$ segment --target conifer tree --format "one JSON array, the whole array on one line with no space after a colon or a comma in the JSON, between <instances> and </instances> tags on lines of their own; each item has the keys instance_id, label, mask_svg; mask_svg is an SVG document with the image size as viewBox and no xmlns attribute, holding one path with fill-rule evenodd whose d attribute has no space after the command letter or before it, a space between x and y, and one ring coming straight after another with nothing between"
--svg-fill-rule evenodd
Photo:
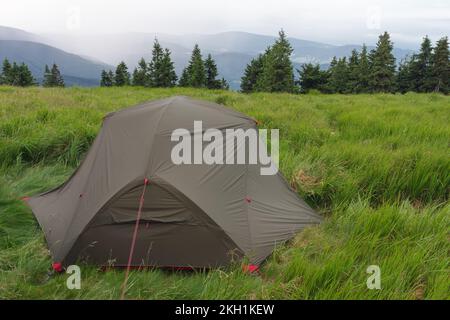
<instances>
[{"instance_id":1,"label":"conifer tree","mask_svg":"<svg viewBox=\"0 0 450 320\"><path fill-rule=\"evenodd\" d=\"M370 64L370 72L369 85L372 92L393 92L395 89L395 58L392 52L393 46L388 33L384 31L384 34L380 35L375 49L371 51L369 58Z\"/></svg>"},{"instance_id":2,"label":"conifer tree","mask_svg":"<svg viewBox=\"0 0 450 320\"><path fill-rule=\"evenodd\" d=\"M19 80L19 65L14 61L11 66L9 73L9 84L13 86L18 86Z\"/></svg>"},{"instance_id":3,"label":"conifer tree","mask_svg":"<svg viewBox=\"0 0 450 320\"><path fill-rule=\"evenodd\" d=\"M180 86L199 87L205 87L206 81L206 76L205 71L204 64L199 46L195 44L190 60L187 67L183 71L182 76L180 80Z\"/></svg>"},{"instance_id":4,"label":"conifer tree","mask_svg":"<svg viewBox=\"0 0 450 320\"><path fill-rule=\"evenodd\" d=\"M154 41L152 52L152 58L149 64L148 71L149 69L149 83L151 87L161 87L163 82L162 77L162 65L163 53L164 55L163 49L159 43L159 42L156 38Z\"/></svg>"},{"instance_id":5,"label":"conifer tree","mask_svg":"<svg viewBox=\"0 0 450 320\"><path fill-rule=\"evenodd\" d=\"M323 90L325 85L327 81L327 72L320 69L320 65L318 64L307 63L302 65L300 69L296 69L299 75L299 79L298 83L300 87L300 92L304 93L308 93L312 89Z\"/></svg>"},{"instance_id":6,"label":"conifer tree","mask_svg":"<svg viewBox=\"0 0 450 320\"><path fill-rule=\"evenodd\" d=\"M369 78L370 68L368 55L367 51L367 47L364 43L360 54L359 55L358 70L357 72L358 76L358 80L356 86L355 92L360 93L366 93L370 91L369 88Z\"/></svg>"},{"instance_id":7,"label":"conifer tree","mask_svg":"<svg viewBox=\"0 0 450 320\"><path fill-rule=\"evenodd\" d=\"M193 87L204 87L206 82L206 79L204 65L202 58L201 52L199 46L196 44L193 51L190 64L190 68L187 70L190 70L190 85Z\"/></svg>"},{"instance_id":8,"label":"conifer tree","mask_svg":"<svg viewBox=\"0 0 450 320\"><path fill-rule=\"evenodd\" d=\"M263 62L263 55L260 54L259 56L251 60L251 62L247 65L242 78L241 77L241 82L240 86L241 90L243 93L247 93L254 92L256 89L256 83L262 72Z\"/></svg>"},{"instance_id":9,"label":"conifer tree","mask_svg":"<svg viewBox=\"0 0 450 320\"><path fill-rule=\"evenodd\" d=\"M333 56L332 60L330 61L329 70L330 70L336 66L338 62L338 60L336 56Z\"/></svg>"},{"instance_id":10,"label":"conifer tree","mask_svg":"<svg viewBox=\"0 0 450 320\"><path fill-rule=\"evenodd\" d=\"M411 61L410 70L413 83L413 90L419 92L426 92L431 91L431 81L432 73L431 66L432 48L430 39L426 36L423 40L419 53L415 55Z\"/></svg>"},{"instance_id":11,"label":"conifer tree","mask_svg":"<svg viewBox=\"0 0 450 320\"><path fill-rule=\"evenodd\" d=\"M354 49L353 49L348 61L348 76L347 87L346 92L351 93L356 93L357 91L357 87L359 83L360 79L359 60L359 56L358 52Z\"/></svg>"},{"instance_id":12,"label":"conifer tree","mask_svg":"<svg viewBox=\"0 0 450 320\"><path fill-rule=\"evenodd\" d=\"M11 70L11 74L13 79L12 85L16 86L20 86L23 87L35 85L35 80L33 77L31 72L28 67L25 63L23 63L19 65L14 62Z\"/></svg>"},{"instance_id":13,"label":"conifer tree","mask_svg":"<svg viewBox=\"0 0 450 320\"><path fill-rule=\"evenodd\" d=\"M64 87L65 85L63 77L62 77L58 67L56 64L53 64L51 71L50 69L52 80L53 86L60 87Z\"/></svg>"},{"instance_id":14,"label":"conifer tree","mask_svg":"<svg viewBox=\"0 0 450 320\"><path fill-rule=\"evenodd\" d=\"M118 64L118 65L115 72L114 82L116 86L125 86L130 84L130 75L128 71L128 68L124 62L123 61Z\"/></svg>"},{"instance_id":15,"label":"conifer tree","mask_svg":"<svg viewBox=\"0 0 450 320\"><path fill-rule=\"evenodd\" d=\"M206 81L206 87L209 89L219 89L223 86L221 80L217 80L216 78L218 75L217 67L215 62L212 57L211 54L208 54L207 59L206 58L204 65L205 63Z\"/></svg>"},{"instance_id":16,"label":"conifer tree","mask_svg":"<svg viewBox=\"0 0 450 320\"><path fill-rule=\"evenodd\" d=\"M444 37L437 41L436 45L433 51L431 71L431 87L432 91L437 92L441 92L447 95L450 91L450 64L449 45L447 37Z\"/></svg>"},{"instance_id":17,"label":"conifer tree","mask_svg":"<svg viewBox=\"0 0 450 320\"><path fill-rule=\"evenodd\" d=\"M131 85L134 86L140 86L142 85L140 81L139 80L139 74L138 67L135 67L132 74L131 75Z\"/></svg>"},{"instance_id":18,"label":"conifer tree","mask_svg":"<svg viewBox=\"0 0 450 320\"><path fill-rule=\"evenodd\" d=\"M403 62L402 67L402 71L403 75L408 76L403 79L409 83L401 85L405 88L407 85L409 91L419 92L419 84L421 81L419 80L420 76L420 71L418 54L417 53L413 53L410 58L409 58L404 61Z\"/></svg>"},{"instance_id":19,"label":"conifer tree","mask_svg":"<svg viewBox=\"0 0 450 320\"><path fill-rule=\"evenodd\" d=\"M401 93L405 93L414 89L412 85L413 83L411 77L411 59L407 57L401 61L399 65L397 74L396 79L397 84L396 85L397 91Z\"/></svg>"},{"instance_id":20,"label":"conifer tree","mask_svg":"<svg viewBox=\"0 0 450 320\"><path fill-rule=\"evenodd\" d=\"M111 70L109 70L107 74L109 81L112 84L109 86L114 86L115 84L115 75L113 71Z\"/></svg>"},{"instance_id":21,"label":"conifer tree","mask_svg":"<svg viewBox=\"0 0 450 320\"><path fill-rule=\"evenodd\" d=\"M114 75L112 71L111 70L108 72L102 69L100 86L105 87L112 87L114 84Z\"/></svg>"},{"instance_id":22,"label":"conifer tree","mask_svg":"<svg viewBox=\"0 0 450 320\"><path fill-rule=\"evenodd\" d=\"M187 67L183 69L182 74L179 81L179 86L182 87L188 87L190 84L190 77L189 72Z\"/></svg>"},{"instance_id":23,"label":"conifer tree","mask_svg":"<svg viewBox=\"0 0 450 320\"><path fill-rule=\"evenodd\" d=\"M100 87L101 86L102 87L111 86L109 85L108 84L108 74L106 70L105 72L104 68L101 73Z\"/></svg>"},{"instance_id":24,"label":"conifer tree","mask_svg":"<svg viewBox=\"0 0 450 320\"><path fill-rule=\"evenodd\" d=\"M47 64L46 64L44 69L43 84L42 82L43 87L52 87L53 85L52 80L52 75L50 70Z\"/></svg>"},{"instance_id":25,"label":"conifer tree","mask_svg":"<svg viewBox=\"0 0 450 320\"><path fill-rule=\"evenodd\" d=\"M1 77L0 78L1 84L12 85L13 80L11 72L12 72L12 67L8 59L6 57L3 61Z\"/></svg>"},{"instance_id":26,"label":"conifer tree","mask_svg":"<svg viewBox=\"0 0 450 320\"><path fill-rule=\"evenodd\" d=\"M172 87L176 85L177 80L177 76L175 71L174 64L171 58L171 53L169 49L165 48L161 62L161 73L160 82L159 84L163 87Z\"/></svg>"},{"instance_id":27,"label":"conifer tree","mask_svg":"<svg viewBox=\"0 0 450 320\"><path fill-rule=\"evenodd\" d=\"M279 37L270 49L267 50L263 58L263 65L262 72L257 82L257 90L269 92L293 92L294 88L294 83L293 66L290 57L293 51L293 50L283 30L279 31Z\"/></svg>"},{"instance_id":28,"label":"conifer tree","mask_svg":"<svg viewBox=\"0 0 450 320\"><path fill-rule=\"evenodd\" d=\"M132 79L132 85L135 86L148 86L150 81L149 82L148 67L147 63L144 58L141 58L138 64L137 68L134 69Z\"/></svg>"},{"instance_id":29,"label":"conifer tree","mask_svg":"<svg viewBox=\"0 0 450 320\"><path fill-rule=\"evenodd\" d=\"M334 57L330 65L328 81L326 87L326 91L333 93L348 93L348 88L349 70L347 62L346 57L341 58L337 59Z\"/></svg>"}]
</instances>

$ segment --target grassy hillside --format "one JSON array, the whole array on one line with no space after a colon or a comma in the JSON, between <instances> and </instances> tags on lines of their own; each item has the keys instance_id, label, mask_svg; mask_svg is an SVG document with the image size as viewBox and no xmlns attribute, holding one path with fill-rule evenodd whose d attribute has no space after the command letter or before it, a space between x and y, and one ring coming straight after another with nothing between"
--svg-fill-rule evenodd
<instances>
[{"instance_id":1,"label":"grassy hillside","mask_svg":"<svg viewBox=\"0 0 450 320\"><path fill-rule=\"evenodd\" d=\"M124 274L121 270L102 272L93 267L82 266L82 290L68 290L65 284L67 275L48 276L47 271L51 262L43 235L30 211L18 198L52 188L68 178L93 140L106 113L148 100L180 94L223 103L261 121L261 128L280 128L281 170L292 185L307 202L327 218L322 225L305 230L290 243L276 251L264 265L260 277L243 274L238 266L223 270L189 273L171 273L158 270L131 273L128 298L212 298L365 299L423 299L450 298L449 259L450 206L448 202L450 186L450 163L449 152L450 130L450 97L432 94L382 95L315 95L261 94L244 95L231 92L184 89L106 88L82 89L78 88L56 89L0 87L0 298L118 298ZM382 290L368 290L366 286L368 265L380 265Z\"/></svg>"}]
</instances>

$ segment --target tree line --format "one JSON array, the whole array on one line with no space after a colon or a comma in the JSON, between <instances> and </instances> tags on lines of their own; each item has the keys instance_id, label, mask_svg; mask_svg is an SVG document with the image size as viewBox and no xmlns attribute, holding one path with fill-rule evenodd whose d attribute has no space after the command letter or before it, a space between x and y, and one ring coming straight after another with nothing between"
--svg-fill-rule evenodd
<instances>
[{"instance_id":1,"label":"tree line","mask_svg":"<svg viewBox=\"0 0 450 320\"><path fill-rule=\"evenodd\" d=\"M0 84L16 86L24 86L22 87L29 86L37 84L34 78L32 74L28 67L25 63L17 64L16 62L10 63L8 59L5 58L2 65L2 71L0 74Z\"/></svg>"},{"instance_id":2,"label":"tree line","mask_svg":"<svg viewBox=\"0 0 450 320\"><path fill-rule=\"evenodd\" d=\"M397 68L396 60L393 54L393 44L387 31L380 36L375 48L369 52L364 44L360 53L354 49L349 57L333 58L328 69L322 70L319 64L306 63L296 70L298 74L298 81L294 80L293 66L290 57L293 50L282 29L278 38L273 45L267 48L265 52L252 60L247 66L241 81L241 91L245 93L261 91L268 92L295 92L306 93L313 89L325 93L360 93L399 92L404 93L409 91L422 92L441 92L448 95L450 88L450 67L448 38L444 37L437 41L436 45L432 47L430 39L425 37L418 53L404 59Z\"/></svg>"},{"instance_id":3,"label":"tree line","mask_svg":"<svg viewBox=\"0 0 450 320\"><path fill-rule=\"evenodd\" d=\"M306 93L313 89L325 93L358 93L399 92L404 93L409 91L422 92L440 92L448 95L450 88L450 63L448 38L444 37L438 40L434 47L427 35L423 40L419 52L403 59L397 66L389 33L385 32L380 36L375 48L369 52L367 46L363 45L361 51L353 50L349 57L333 58L328 68L323 70L319 64L306 63L296 70L299 80L295 80L291 57L293 50L283 30L280 30L278 39L261 54L251 60L247 66L241 79L241 91L245 93L256 92L277 92ZM198 44L194 46L188 65L184 69L179 80L175 71L170 50L162 47L156 38L153 45L151 61L147 62L142 57L131 76L124 61L117 65L115 72L102 70L100 86L123 86L128 85L150 87L172 87L176 86L215 89L230 89L225 78L218 79L217 64L209 53L204 60ZM0 75L0 85L27 86L38 85L26 63L10 63L5 57ZM42 87L64 87L65 83L57 65L53 64L51 68L45 65Z\"/></svg>"},{"instance_id":4,"label":"tree line","mask_svg":"<svg viewBox=\"0 0 450 320\"><path fill-rule=\"evenodd\" d=\"M118 64L114 72L111 70L107 71L103 70L101 74L101 86L105 87L130 85L134 86L155 87L172 87L176 86L215 89L228 89L229 87L225 79L217 79L218 75L217 66L210 53L204 61L200 49L197 43L194 47L188 64L183 71L179 81L174 68L174 64L171 58L171 51L167 48L162 47L156 38L153 45L151 60L147 63L144 58L141 58L132 74L129 73L127 65L123 61Z\"/></svg>"},{"instance_id":5,"label":"tree line","mask_svg":"<svg viewBox=\"0 0 450 320\"><path fill-rule=\"evenodd\" d=\"M32 74L28 66L24 63L18 64L13 61L12 65L6 57L3 61L2 68L0 74L0 85L22 86L22 87L38 85L38 83ZM47 87L64 87L65 85L64 80L61 74L57 65L54 63L51 69L45 64L42 86Z\"/></svg>"}]
</instances>

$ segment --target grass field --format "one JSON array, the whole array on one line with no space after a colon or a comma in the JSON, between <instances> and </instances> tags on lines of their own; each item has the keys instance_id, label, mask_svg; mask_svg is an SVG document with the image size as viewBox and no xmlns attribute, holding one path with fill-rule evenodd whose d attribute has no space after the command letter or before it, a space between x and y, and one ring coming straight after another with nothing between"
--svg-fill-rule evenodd
<instances>
[{"instance_id":1,"label":"grass field","mask_svg":"<svg viewBox=\"0 0 450 320\"><path fill-rule=\"evenodd\" d=\"M102 272L93 267L82 266L82 290L67 290L66 284L67 275L47 276L51 261L42 233L29 208L20 201L20 197L51 189L68 178L97 134L103 117L106 113L148 100L181 94L226 104L259 120L263 128L280 128L280 169L292 185L307 202L325 217L324 223L301 233L292 242L278 249L263 266L259 276L244 275L239 266L205 272L171 272L156 270L131 273L127 297L139 299L272 299L450 299L450 206L448 202L450 186L450 97L435 94L377 95L319 95L259 94L245 95L232 92L185 89L103 88L82 88L56 89L0 87L0 299L28 298L61 299L73 298L92 299L114 299L119 297L124 274L121 270ZM381 269L381 290L368 290L366 285L368 265L378 265Z\"/></svg>"}]
</instances>

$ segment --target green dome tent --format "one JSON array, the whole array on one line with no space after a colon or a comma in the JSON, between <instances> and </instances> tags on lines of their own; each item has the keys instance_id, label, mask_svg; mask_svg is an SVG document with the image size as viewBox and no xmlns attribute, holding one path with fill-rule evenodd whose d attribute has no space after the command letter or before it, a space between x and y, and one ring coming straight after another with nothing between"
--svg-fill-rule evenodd
<instances>
[{"instance_id":1,"label":"green dome tent","mask_svg":"<svg viewBox=\"0 0 450 320\"><path fill-rule=\"evenodd\" d=\"M104 266L216 267L228 265L232 261L246 256L252 264L259 265L272 251L276 245L291 238L306 226L319 223L321 219L288 185L280 173L273 175L261 175L259 164L174 164L171 158L171 151L175 143L170 136L176 128L185 128L192 132L194 121L202 121L204 130L211 128L222 130L229 128L256 129L256 122L245 115L213 103L182 97L174 97L150 102L106 115L100 131L84 160L68 181L55 189L26 199L44 232L54 262L59 266L67 266L81 259L93 264Z\"/></svg>"}]
</instances>

